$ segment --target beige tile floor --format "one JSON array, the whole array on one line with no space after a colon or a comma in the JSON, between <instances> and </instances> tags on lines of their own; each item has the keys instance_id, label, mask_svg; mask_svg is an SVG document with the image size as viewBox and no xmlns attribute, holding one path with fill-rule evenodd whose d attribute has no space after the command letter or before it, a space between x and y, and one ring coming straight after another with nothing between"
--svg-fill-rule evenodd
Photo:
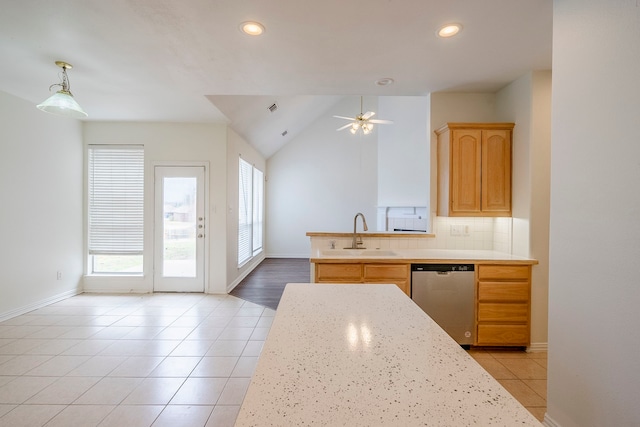
<instances>
[{"instance_id":1,"label":"beige tile floor","mask_svg":"<svg viewBox=\"0 0 640 427\"><path fill-rule=\"evenodd\" d=\"M537 352L527 353L523 351L491 349L471 349L468 353L490 374L539 420L543 421L546 410L547 370L547 352Z\"/></svg>"},{"instance_id":2,"label":"beige tile floor","mask_svg":"<svg viewBox=\"0 0 640 427\"><path fill-rule=\"evenodd\" d=\"M66 426L233 426L275 312L270 309L230 296L193 294L109 295L82 294L0 323L0 427Z\"/></svg>"},{"instance_id":3,"label":"beige tile floor","mask_svg":"<svg viewBox=\"0 0 640 427\"><path fill-rule=\"evenodd\" d=\"M82 294L0 323L0 427L73 426L155 426L223 427L233 425L276 311L231 296L192 294L102 295ZM471 350L470 354L540 420L546 408L546 353Z\"/></svg>"}]
</instances>

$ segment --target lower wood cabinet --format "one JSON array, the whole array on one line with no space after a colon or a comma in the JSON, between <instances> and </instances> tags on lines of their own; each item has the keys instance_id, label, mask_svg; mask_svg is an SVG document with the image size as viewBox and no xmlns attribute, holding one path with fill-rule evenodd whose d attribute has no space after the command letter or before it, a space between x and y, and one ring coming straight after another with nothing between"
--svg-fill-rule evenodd
<instances>
[{"instance_id":1,"label":"lower wood cabinet","mask_svg":"<svg viewBox=\"0 0 640 427\"><path fill-rule=\"evenodd\" d=\"M475 315L477 332L475 346L528 346L530 342L530 317L531 265L495 264L476 264L476 294ZM411 265L407 263L355 262L327 262L315 263L315 283L360 283L364 284L387 283L396 284L406 295L411 296Z\"/></svg>"},{"instance_id":2,"label":"lower wood cabinet","mask_svg":"<svg viewBox=\"0 0 640 427\"><path fill-rule=\"evenodd\" d=\"M476 305L477 345L482 346L527 346L530 342L530 310L531 266L527 265L491 265L477 265L477 292Z\"/></svg>"},{"instance_id":3,"label":"lower wood cabinet","mask_svg":"<svg viewBox=\"0 0 640 427\"><path fill-rule=\"evenodd\" d=\"M410 264L400 263L380 263L355 262L351 263L315 263L315 283L390 283L395 284L410 297Z\"/></svg>"}]
</instances>

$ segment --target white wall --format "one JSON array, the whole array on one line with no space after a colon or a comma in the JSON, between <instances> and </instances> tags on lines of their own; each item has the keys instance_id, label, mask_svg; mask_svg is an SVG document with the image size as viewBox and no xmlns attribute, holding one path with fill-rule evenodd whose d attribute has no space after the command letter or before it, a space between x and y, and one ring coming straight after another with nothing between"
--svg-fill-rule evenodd
<instances>
[{"instance_id":1,"label":"white wall","mask_svg":"<svg viewBox=\"0 0 640 427\"><path fill-rule=\"evenodd\" d=\"M551 71L534 71L526 74L503 89L496 94L496 121L516 122L513 139L512 167L513 171L512 192L512 252L516 255L533 257L540 262L532 270L532 311L531 348L545 349L548 341L548 273L549 251L549 198L551 126Z\"/></svg>"},{"instance_id":2,"label":"white wall","mask_svg":"<svg viewBox=\"0 0 640 427\"><path fill-rule=\"evenodd\" d=\"M532 180L530 171L531 151L531 135L533 126L532 119L532 73L527 73L501 90L496 95L496 121L512 122L516 123L513 132L512 157L512 185L513 253L522 256L529 256L529 249L531 193Z\"/></svg>"},{"instance_id":3,"label":"white wall","mask_svg":"<svg viewBox=\"0 0 640 427\"><path fill-rule=\"evenodd\" d=\"M84 144L144 144L145 154L145 210L144 277L136 278L100 277L86 277L84 281L86 291L129 292L151 292L153 288L153 250L154 238L153 234L154 212L154 164L166 165L171 163L182 164L186 162L207 162L209 175L208 190L209 217L206 222L208 232L209 254L208 282L205 286L205 291L211 293L226 293L228 280L227 275L227 264L235 261L227 256L227 240L235 238L227 233L227 127L223 124L102 122L89 122L84 124Z\"/></svg>"},{"instance_id":4,"label":"white wall","mask_svg":"<svg viewBox=\"0 0 640 427\"><path fill-rule=\"evenodd\" d=\"M396 206L426 207L429 213L429 174L430 154L429 145L430 141L429 116L429 98L425 96L384 96L378 98L379 110L373 118L393 120L394 124L378 125L378 206L391 207Z\"/></svg>"},{"instance_id":5,"label":"white wall","mask_svg":"<svg viewBox=\"0 0 640 427\"><path fill-rule=\"evenodd\" d=\"M548 394L547 413L554 424L563 427L640 426L640 314L640 282L637 268L640 258L640 119L640 8L634 0L555 0L554 5L553 78L551 176Z\"/></svg>"},{"instance_id":6,"label":"white wall","mask_svg":"<svg viewBox=\"0 0 640 427\"><path fill-rule=\"evenodd\" d=\"M52 115L37 110L33 104L0 91L0 205L0 234L2 241L0 248L0 320L17 315L56 300L79 292L82 273L82 175L83 153L81 138L81 121ZM57 280L57 271L62 273L62 280Z\"/></svg>"},{"instance_id":7,"label":"white wall","mask_svg":"<svg viewBox=\"0 0 640 427\"><path fill-rule=\"evenodd\" d=\"M336 128L345 123L328 115L318 119L296 138L267 160L266 205L267 234L267 257L310 257L310 243L306 233L310 231L352 231L354 215L361 211L373 227L376 223L377 187L377 129L370 135L352 135L346 130L336 133ZM337 105L334 114L352 117L360 108L360 97L347 97ZM364 110L376 110L375 98L365 98ZM358 219L358 230L362 227Z\"/></svg>"}]
</instances>

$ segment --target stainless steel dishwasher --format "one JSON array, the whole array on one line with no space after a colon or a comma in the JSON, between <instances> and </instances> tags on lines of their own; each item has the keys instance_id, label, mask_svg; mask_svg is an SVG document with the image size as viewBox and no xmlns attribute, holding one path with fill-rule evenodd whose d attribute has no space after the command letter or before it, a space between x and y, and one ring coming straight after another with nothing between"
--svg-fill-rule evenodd
<instances>
[{"instance_id":1,"label":"stainless steel dishwasher","mask_svg":"<svg viewBox=\"0 0 640 427\"><path fill-rule=\"evenodd\" d=\"M475 336L474 327L474 306L475 302L474 287L474 264L412 264L411 292L412 300L419 306L441 327L459 344L464 346L473 344Z\"/></svg>"}]
</instances>

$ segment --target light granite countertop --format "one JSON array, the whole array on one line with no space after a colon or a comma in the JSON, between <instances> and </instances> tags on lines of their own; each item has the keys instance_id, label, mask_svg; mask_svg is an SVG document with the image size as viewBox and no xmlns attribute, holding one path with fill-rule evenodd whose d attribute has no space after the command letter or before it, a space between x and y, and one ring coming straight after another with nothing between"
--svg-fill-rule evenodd
<instances>
[{"instance_id":1,"label":"light granite countertop","mask_svg":"<svg viewBox=\"0 0 640 427\"><path fill-rule=\"evenodd\" d=\"M332 260L348 262L350 260L377 260L383 262L396 262L400 261L414 263L428 262L432 263L443 262L465 262L469 263L500 262L515 264L538 264L538 260L518 256L507 253L490 250L469 250L447 249L379 249L373 248L368 250L354 249L320 249L312 250L310 257L311 263Z\"/></svg>"},{"instance_id":2,"label":"light granite countertop","mask_svg":"<svg viewBox=\"0 0 640 427\"><path fill-rule=\"evenodd\" d=\"M394 285L361 286L357 285L305 284L288 284L284 293L236 422L236 426L471 426L542 426L539 422L427 315Z\"/></svg>"}]
</instances>

